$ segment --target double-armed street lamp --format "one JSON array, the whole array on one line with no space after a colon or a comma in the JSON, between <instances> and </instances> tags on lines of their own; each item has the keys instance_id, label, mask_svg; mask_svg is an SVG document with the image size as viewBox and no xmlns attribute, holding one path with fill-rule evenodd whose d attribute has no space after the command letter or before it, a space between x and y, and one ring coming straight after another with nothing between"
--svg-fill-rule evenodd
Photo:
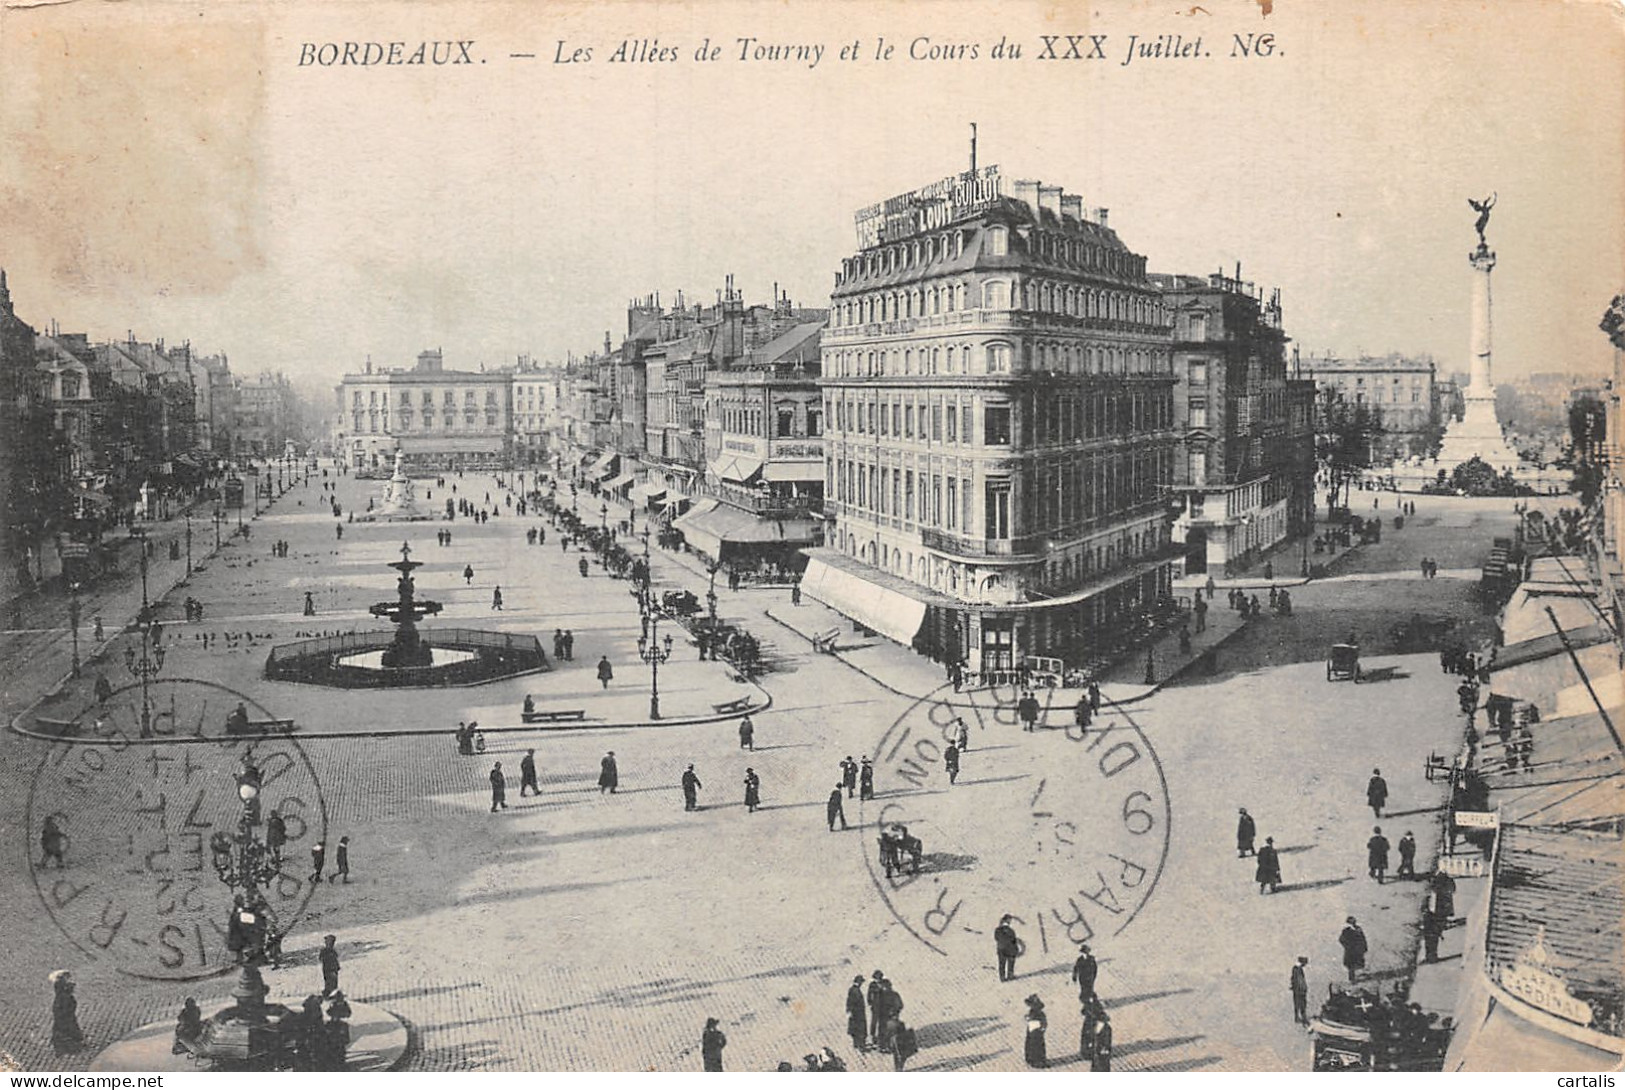
<instances>
[{"instance_id":1,"label":"double-armed street lamp","mask_svg":"<svg viewBox=\"0 0 1625 1090\"><path fill-rule=\"evenodd\" d=\"M78 596L79 584L76 580L69 583L70 600L69 605L69 615L72 644L71 677L78 678L82 675L79 649L78 633L81 616L81 604Z\"/></svg>"},{"instance_id":2,"label":"double-armed street lamp","mask_svg":"<svg viewBox=\"0 0 1625 1090\"><path fill-rule=\"evenodd\" d=\"M601 528L607 530L607 502L602 502L600 511L601 519Z\"/></svg>"},{"instance_id":3,"label":"double-armed street lamp","mask_svg":"<svg viewBox=\"0 0 1625 1090\"><path fill-rule=\"evenodd\" d=\"M650 715L651 720L661 719L658 686L658 667L669 660L673 646L673 639L669 633L662 638L658 634L658 626L661 616L651 603L646 611L648 622L647 635L638 637L637 646L640 659L651 666Z\"/></svg>"}]
</instances>

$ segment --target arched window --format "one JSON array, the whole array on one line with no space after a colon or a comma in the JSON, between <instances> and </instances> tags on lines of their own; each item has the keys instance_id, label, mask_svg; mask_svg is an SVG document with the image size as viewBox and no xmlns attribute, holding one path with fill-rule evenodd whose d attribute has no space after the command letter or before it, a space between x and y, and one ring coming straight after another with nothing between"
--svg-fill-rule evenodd
<instances>
[{"instance_id":1,"label":"arched window","mask_svg":"<svg viewBox=\"0 0 1625 1090\"><path fill-rule=\"evenodd\" d=\"M983 304L985 309L996 310L1004 310L1009 308L1009 284L1003 280L987 281L982 288L984 297Z\"/></svg>"},{"instance_id":2,"label":"arched window","mask_svg":"<svg viewBox=\"0 0 1625 1090\"><path fill-rule=\"evenodd\" d=\"M1007 343L997 342L988 345L986 349L986 364L988 373L1008 372L1010 368L1011 348Z\"/></svg>"},{"instance_id":3,"label":"arched window","mask_svg":"<svg viewBox=\"0 0 1625 1090\"><path fill-rule=\"evenodd\" d=\"M1001 225L995 225L989 229L988 234L989 252L991 256L1005 256L1008 252L1008 229Z\"/></svg>"}]
</instances>

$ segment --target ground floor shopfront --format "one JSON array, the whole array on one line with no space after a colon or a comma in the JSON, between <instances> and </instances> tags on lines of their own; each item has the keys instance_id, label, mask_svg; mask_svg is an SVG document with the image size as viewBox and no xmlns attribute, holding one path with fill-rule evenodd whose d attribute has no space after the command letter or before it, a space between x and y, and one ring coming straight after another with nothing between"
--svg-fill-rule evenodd
<instances>
[{"instance_id":1,"label":"ground floor shopfront","mask_svg":"<svg viewBox=\"0 0 1625 1090\"><path fill-rule=\"evenodd\" d=\"M1031 657L1060 660L1059 672L1094 672L1155 636L1179 607L1172 594L1172 561L1167 555L1131 565L1089 583L1073 593L1050 600L996 605L963 602L918 586L830 549L809 550L802 592L869 629L942 663L961 662L970 673L993 677L1014 673Z\"/></svg>"}]
</instances>

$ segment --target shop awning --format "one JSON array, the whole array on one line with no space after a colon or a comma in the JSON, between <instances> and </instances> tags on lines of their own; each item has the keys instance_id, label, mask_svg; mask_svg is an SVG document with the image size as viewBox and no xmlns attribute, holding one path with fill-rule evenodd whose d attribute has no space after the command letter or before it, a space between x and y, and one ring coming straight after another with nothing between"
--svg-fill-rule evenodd
<instances>
[{"instance_id":1,"label":"shop awning","mask_svg":"<svg viewBox=\"0 0 1625 1090\"><path fill-rule=\"evenodd\" d=\"M593 462L600 457L600 452L590 450L585 452L580 456L578 465L587 465Z\"/></svg>"},{"instance_id":2,"label":"shop awning","mask_svg":"<svg viewBox=\"0 0 1625 1090\"><path fill-rule=\"evenodd\" d=\"M692 503L692 496L673 490L667 490L663 498L657 501L657 506L670 510L675 510L681 507Z\"/></svg>"},{"instance_id":3,"label":"shop awning","mask_svg":"<svg viewBox=\"0 0 1625 1090\"><path fill-rule=\"evenodd\" d=\"M713 498L706 497L695 502L688 512L673 520L672 526L683 533L685 541L692 547L716 559L720 554L722 541L719 536L709 530L705 524L704 517L719 505L719 501Z\"/></svg>"},{"instance_id":4,"label":"shop awning","mask_svg":"<svg viewBox=\"0 0 1625 1090\"><path fill-rule=\"evenodd\" d=\"M1564 631L1584 629L1600 622L1600 615L1594 602L1590 597L1571 592L1549 593L1527 583L1520 586L1503 611L1500 622L1503 644L1513 645L1538 636L1553 634L1554 630L1546 609L1550 607Z\"/></svg>"},{"instance_id":5,"label":"shop awning","mask_svg":"<svg viewBox=\"0 0 1625 1090\"><path fill-rule=\"evenodd\" d=\"M636 478L631 474L621 474L606 483L603 487L612 492L618 492L631 486Z\"/></svg>"},{"instance_id":6,"label":"shop awning","mask_svg":"<svg viewBox=\"0 0 1625 1090\"><path fill-rule=\"evenodd\" d=\"M1619 1053L1596 1049L1520 1017L1504 1004L1492 998L1487 1001L1485 1016L1477 1024L1458 1026L1451 1049L1451 1060L1446 1069L1452 1071L1515 1072L1526 1071L1599 1071L1611 1069L1621 1061Z\"/></svg>"},{"instance_id":7,"label":"shop awning","mask_svg":"<svg viewBox=\"0 0 1625 1090\"><path fill-rule=\"evenodd\" d=\"M745 484L762 471L763 463L759 459L746 455L722 455L712 461L709 466L709 472L720 479Z\"/></svg>"},{"instance_id":8,"label":"shop awning","mask_svg":"<svg viewBox=\"0 0 1625 1090\"><path fill-rule=\"evenodd\" d=\"M1548 717L1556 713L1557 695L1569 687L1582 684L1580 674L1558 634L1554 633L1497 650L1495 660L1491 666L1491 692L1533 703ZM1617 653L1607 629L1599 625L1566 634L1588 678L1607 677L1616 670Z\"/></svg>"},{"instance_id":9,"label":"shop awning","mask_svg":"<svg viewBox=\"0 0 1625 1090\"><path fill-rule=\"evenodd\" d=\"M656 483L646 483L634 486L629 493L629 498L635 502L644 503L664 495L667 491L663 485Z\"/></svg>"},{"instance_id":10,"label":"shop awning","mask_svg":"<svg viewBox=\"0 0 1625 1090\"><path fill-rule=\"evenodd\" d=\"M811 558L800 583L802 592L864 626L905 645L911 644L923 624L927 607L925 603L836 567L822 559Z\"/></svg>"},{"instance_id":11,"label":"shop awning","mask_svg":"<svg viewBox=\"0 0 1625 1090\"><path fill-rule=\"evenodd\" d=\"M587 480L596 482L612 476L616 473L619 467L619 455L613 452L600 456L586 471Z\"/></svg>"},{"instance_id":12,"label":"shop awning","mask_svg":"<svg viewBox=\"0 0 1625 1090\"><path fill-rule=\"evenodd\" d=\"M762 468L763 479L772 482L821 482L825 480L825 469L822 461L807 461L803 462L768 462Z\"/></svg>"},{"instance_id":13,"label":"shop awning","mask_svg":"<svg viewBox=\"0 0 1625 1090\"><path fill-rule=\"evenodd\" d=\"M817 525L811 518L762 518L752 512L721 502L702 512L692 512L681 519L681 528L687 533L690 526L697 526L702 533L724 544L743 546L768 544L811 545L817 540Z\"/></svg>"}]
</instances>

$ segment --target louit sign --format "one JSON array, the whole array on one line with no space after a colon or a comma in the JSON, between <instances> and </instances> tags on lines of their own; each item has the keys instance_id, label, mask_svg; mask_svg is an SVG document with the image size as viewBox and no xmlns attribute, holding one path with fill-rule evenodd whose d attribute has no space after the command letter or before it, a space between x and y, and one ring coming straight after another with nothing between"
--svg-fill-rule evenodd
<instances>
[{"instance_id":1,"label":"louit sign","mask_svg":"<svg viewBox=\"0 0 1625 1090\"><path fill-rule=\"evenodd\" d=\"M859 210L854 217L860 249L897 241L930 231L981 211L1002 196L1002 180L995 165L945 178L926 187L897 196Z\"/></svg>"}]
</instances>

